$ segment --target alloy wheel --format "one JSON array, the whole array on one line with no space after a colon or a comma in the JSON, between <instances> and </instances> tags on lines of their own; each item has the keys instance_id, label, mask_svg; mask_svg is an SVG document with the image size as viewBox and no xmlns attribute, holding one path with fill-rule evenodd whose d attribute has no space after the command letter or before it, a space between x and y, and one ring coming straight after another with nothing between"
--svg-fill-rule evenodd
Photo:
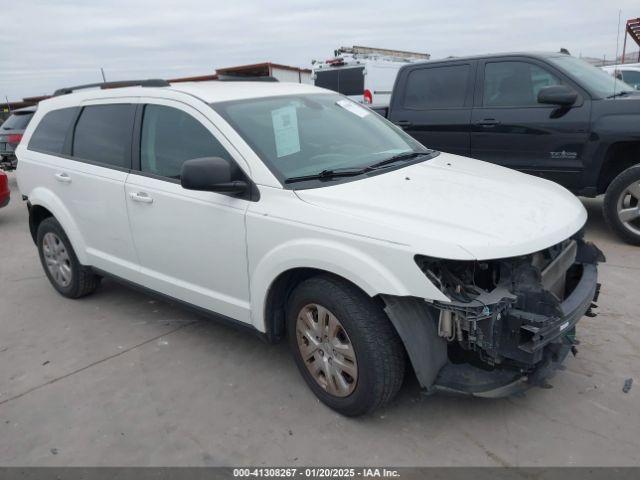
<instances>
[{"instance_id":1,"label":"alloy wheel","mask_svg":"<svg viewBox=\"0 0 640 480\"><path fill-rule=\"evenodd\" d=\"M71 259L64 244L55 233L49 232L44 235L42 242L43 253L48 271L55 282L62 287L66 287L70 285L72 277Z\"/></svg>"},{"instance_id":2,"label":"alloy wheel","mask_svg":"<svg viewBox=\"0 0 640 480\"><path fill-rule=\"evenodd\" d=\"M618 198L617 207L617 215L624 227L636 235L640 235L640 181L635 181L626 187Z\"/></svg>"},{"instance_id":3,"label":"alloy wheel","mask_svg":"<svg viewBox=\"0 0 640 480\"><path fill-rule=\"evenodd\" d=\"M351 394L356 386L358 375L358 367L354 348L343 326L336 316L323 306L313 303L303 307L298 314L296 322L296 331L297 345L302 358L307 369L317 383L329 394L338 397L345 397Z\"/></svg>"}]
</instances>

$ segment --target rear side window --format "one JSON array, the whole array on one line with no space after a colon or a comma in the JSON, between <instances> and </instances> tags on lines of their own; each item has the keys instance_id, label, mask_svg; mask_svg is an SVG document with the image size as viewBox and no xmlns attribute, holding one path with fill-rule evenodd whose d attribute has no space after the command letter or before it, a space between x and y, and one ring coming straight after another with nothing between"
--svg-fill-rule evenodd
<instances>
[{"instance_id":1,"label":"rear side window","mask_svg":"<svg viewBox=\"0 0 640 480\"><path fill-rule=\"evenodd\" d=\"M470 65L456 65L454 66L447 66L417 69L409 73L405 88L404 107L418 109L434 109L455 108L464 107L469 79Z\"/></svg>"},{"instance_id":2,"label":"rear side window","mask_svg":"<svg viewBox=\"0 0 640 480\"><path fill-rule=\"evenodd\" d=\"M537 106L537 94L542 88L560 84L560 80L554 75L539 66L525 62L510 61L506 62L494 62L486 64L484 76L484 106L516 107Z\"/></svg>"},{"instance_id":3,"label":"rear side window","mask_svg":"<svg viewBox=\"0 0 640 480\"><path fill-rule=\"evenodd\" d=\"M4 130L24 130L27 126L33 115L33 111L28 113L14 113L2 124L1 129Z\"/></svg>"},{"instance_id":4,"label":"rear side window","mask_svg":"<svg viewBox=\"0 0 640 480\"><path fill-rule=\"evenodd\" d=\"M200 122L186 112L170 107L158 105L146 105L142 125L140 155L141 171L176 179L180 178L182 165L186 160L207 157L221 157L234 164L228 152Z\"/></svg>"},{"instance_id":5,"label":"rear side window","mask_svg":"<svg viewBox=\"0 0 640 480\"><path fill-rule=\"evenodd\" d=\"M72 153L73 157L114 167L129 168L130 164L131 141L135 106L127 104L111 104L107 105L88 106L83 109L75 128Z\"/></svg>"},{"instance_id":6,"label":"rear side window","mask_svg":"<svg viewBox=\"0 0 640 480\"><path fill-rule=\"evenodd\" d=\"M28 144L28 149L54 154L59 154L63 153L65 140L71 126L77 114L78 108L75 107L56 110L46 113L37 126Z\"/></svg>"},{"instance_id":7,"label":"rear side window","mask_svg":"<svg viewBox=\"0 0 640 480\"><path fill-rule=\"evenodd\" d=\"M335 91L344 95L362 95L364 92L364 67L357 67L323 71L316 72L315 86Z\"/></svg>"}]
</instances>

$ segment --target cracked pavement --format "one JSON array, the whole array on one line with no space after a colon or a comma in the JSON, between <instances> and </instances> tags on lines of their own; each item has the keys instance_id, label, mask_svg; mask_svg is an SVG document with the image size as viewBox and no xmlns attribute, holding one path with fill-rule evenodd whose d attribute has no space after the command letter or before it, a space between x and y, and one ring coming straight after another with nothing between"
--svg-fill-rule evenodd
<instances>
[{"instance_id":1,"label":"cracked pavement","mask_svg":"<svg viewBox=\"0 0 640 480\"><path fill-rule=\"evenodd\" d=\"M602 287L597 318L583 318L578 326L579 354L566 360L566 368L550 381L554 388L530 390L525 396L496 400L421 396L415 380L409 379L393 404L369 417L354 420L342 417L320 404L303 382L284 344L269 346L256 337L203 318L179 306L163 302L107 280L94 295L75 301L59 296L47 282L28 232L26 205L20 200L14 175L10 174L11 204L0 211L0 465L23 466L58 465L142 466L179 465L460 465L501 466L599 465L640 466L640 327L639 323L640 247L625 245L604 227L599 200L584 200L590 215L587 236L605 252L608 262L600 267ZM621 391L627 377L635 382L628 394Z\"/></svg>"}]
</instances>

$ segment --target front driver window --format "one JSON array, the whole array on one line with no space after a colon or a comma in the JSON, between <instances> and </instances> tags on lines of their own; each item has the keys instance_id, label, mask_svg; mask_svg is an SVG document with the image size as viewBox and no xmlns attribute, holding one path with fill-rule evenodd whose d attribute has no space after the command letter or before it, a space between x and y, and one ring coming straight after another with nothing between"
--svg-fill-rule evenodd
<instances>
[{"instance_id":1,"label":"front driver window","mask_svg":"<svg viewBox=\"0 0 640 480\"><path fill-rule=\"evenodd\" d=\"M496 106L503 107L522 107L538 105L537 96L540 90L544 87L561 84L560 80L555 76L537 65L524 62L509 61L486 63L484 77L484 107Z\"/></svg>"},{"instance_id":2,"label":"front driver window","mask_svg":"<svg viewBox=\"0 0 640 480\"><path fill-rule=\"evenodd\" d=\"M190 115L180 110L170 107L158 105L146 105L143 116L140 153L142 171L165 177L179 179L182 165L186 160L207 157L221 157L235 165L228 152L200 122Z\"/></svg>"}]
</instances>

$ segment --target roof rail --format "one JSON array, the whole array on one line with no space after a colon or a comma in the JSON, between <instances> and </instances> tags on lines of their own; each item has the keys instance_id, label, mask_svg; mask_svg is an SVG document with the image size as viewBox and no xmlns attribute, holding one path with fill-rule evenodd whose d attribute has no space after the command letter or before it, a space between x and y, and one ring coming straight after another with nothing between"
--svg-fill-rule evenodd
<instances>
[{"instance_id":1,"label":"roof rail","mask_svg":"<svg viewBox=\"0 0 640 480\"><path fill-rule=\"evenodd\" d=\"M63 95L72 93L77 90L99 87L101 89L122 88L131 86L154 87L166 87L171 85L166 80L160 79L146 79L142 80L134 80L122 81L104 82L67 87L59 89L54 92L53 96Z\"/></svg>"}]
</instances>

